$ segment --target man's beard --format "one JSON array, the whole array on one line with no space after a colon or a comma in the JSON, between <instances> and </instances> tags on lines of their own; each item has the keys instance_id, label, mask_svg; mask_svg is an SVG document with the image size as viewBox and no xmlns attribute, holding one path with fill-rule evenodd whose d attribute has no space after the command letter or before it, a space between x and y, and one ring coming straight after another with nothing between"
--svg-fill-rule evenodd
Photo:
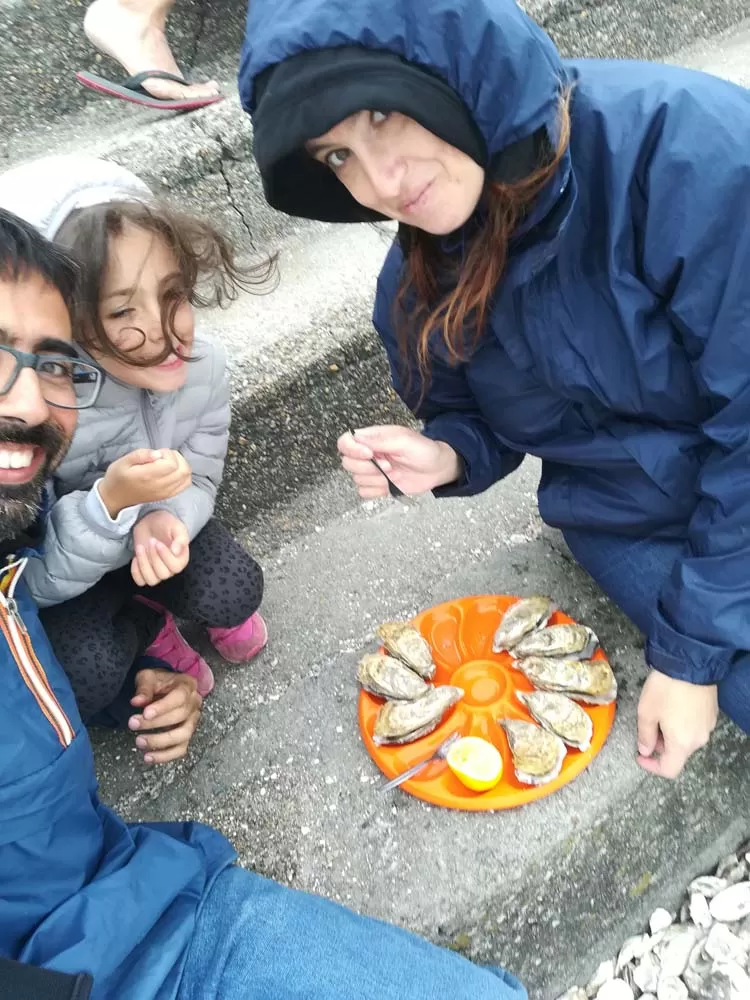
<instances>
[{"instance_id":1,"label":"man's beard","mask_svg":"<svg viewBox=\"0 0 750 1000\"><path fill-rule=\"evenodd\" d=\"M45 483L64 456L69 445L69 439L58 425L52 421L32 427L0 419L0 451L4 444L22 444L40 447L45 452L45 460L31 480L18 484L0 484L0 541L11 541L32 525L37 519L42 511Z\"/></svg>"}]
</instances>

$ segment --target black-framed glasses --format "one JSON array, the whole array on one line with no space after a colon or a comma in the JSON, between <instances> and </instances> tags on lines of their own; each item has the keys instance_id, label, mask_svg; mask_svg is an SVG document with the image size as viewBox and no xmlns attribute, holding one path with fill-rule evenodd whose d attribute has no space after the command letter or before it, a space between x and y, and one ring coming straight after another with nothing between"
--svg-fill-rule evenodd
<instances>
[{"instance_id":1,"label":"black-framed glasses","mask_svg":"<svg viewBox=\"0 0 750 1000\"><path fill-rule=\"evenodd\" d=\"M7 345L0 344L0 396L9 393L23 368L30 368L35 371L39 380L43 398L50 405L61 408L80 410L93 406L97 400L103 379L102 371L95 365L72 356L50 353L35 354L22 351Z\"/></svg>"}]
</instances>

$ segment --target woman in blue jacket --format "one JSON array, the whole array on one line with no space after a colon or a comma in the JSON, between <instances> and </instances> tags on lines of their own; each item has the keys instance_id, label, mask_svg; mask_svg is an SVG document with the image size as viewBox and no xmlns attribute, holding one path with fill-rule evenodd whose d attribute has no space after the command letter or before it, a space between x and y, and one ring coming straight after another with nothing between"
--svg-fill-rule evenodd
<instances>
[{"instance_id":1,"label":"woman in blue jacket","mask_svg":"<svg viewBox=\"0 0 750 1000\"><path fill-rule=\"evenodd\" d=\"M241 99L255 121L254 149L269 203L289 214L331 221L397 220L400 230L379 279L374 321L388 353L395 387L424 425L422 433L395 427L368 428L340 439L339 450L363 497L386 494L387 483L368 460L374 456L401 489L456 497L480 492L517 468L526 452L544 460L538 506L545 521L562 529L573 554L647 635L646 658L651 669L639 705L638 760L646 770L673 777L711 734L719 706L750 731L750 387L750 93L718 79L670 67L620 62L562 61L548 37L510 0L359 0L252 0L240 74Z\"/></svg>"}]
</instances>

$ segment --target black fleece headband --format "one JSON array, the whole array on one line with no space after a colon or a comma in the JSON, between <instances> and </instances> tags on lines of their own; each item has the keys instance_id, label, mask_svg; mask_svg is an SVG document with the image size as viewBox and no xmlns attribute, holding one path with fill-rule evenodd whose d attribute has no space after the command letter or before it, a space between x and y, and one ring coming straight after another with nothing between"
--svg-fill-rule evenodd
<instances>
[{"instance_id":1,"label":"black fleece headband","mask_svg":"<svg viewBox=\"0 0 750 1000\"><path fill-rule=\"evenodd\" d=\"M488 168L486 143L466 105L457 93L439 77L391 52L352 46L302 52L260 73L254 84L254 154L258 164L267 201L273 207L293 216L329 222L362 222L383 220L382 216L359 205L327 166L313 159L304 148L308 141L322 135L346 118L362 110L395 111L408 116L446 142L465 153L484 168ZM491 172L494 179L517 180L531 172L539 164L537 143L534 136L515 144L492 161Z\"/></svg>"}]
</instances>

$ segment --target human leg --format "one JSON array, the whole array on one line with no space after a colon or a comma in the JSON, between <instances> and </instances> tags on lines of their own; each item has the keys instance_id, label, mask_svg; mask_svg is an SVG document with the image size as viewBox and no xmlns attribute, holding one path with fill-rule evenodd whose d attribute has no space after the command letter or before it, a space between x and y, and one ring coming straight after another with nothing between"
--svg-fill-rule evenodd
<instances>
[{"instance_id":1,"label":"human leg","mask_svg":"<svg viewBox=\"0 0 750 1000\"><path fill-rule=\"evenodd\" d=\"M434 1000L440 996L456 1000L526 1000L526 991L503 970L480 968L450 951L439 948L392 925L362 917L323 898L292 890L240 868L230 868L219 876L199 913L177 1000L348 1000L381 1000L398 997L407 1000Z\"/></svg>"},{"instance_id":2,"label":"human leg","mask_svg":"<svg viewBox=\"0 0 750 1000\"><path fill-rule=\"evenodd\" d=\"M217 519L211 519L191 543L189 564L181 574L149 590L148 597L162 604L179 617L207 626L210 639L219 653L230 662L245 662L257 654L267 643L267 628L258 611L263 596L263 573L261 567Z\"/></svg>"},{"instance_id":3,"label":"human leg","mask_svg":"<svg viewBox=\"0 0 750 1000\"><path fill-rule=\"evenodd\" d=\"M117 571L103 577L96 585L74 599L41 610L40 617L56 656L69 678L83 719L89 722L117 699L127 682L133 664L154 638L160 627L161 614L147 607L133 608L131 602L134 587L127 572Z\"/></svg>"},{"instance_id":4,"label":"human leg","mask_svg":"<svg viewBox=\"0 0 750 1000\"><path fill-rule=\"evenodd\" d=\"M657 606L660 593L674 564L684 547L684 541L677 539L638 539L569 529L564 534L566 542L576 560L592 577L604 591L644 633L648 632L653 611ZM719 706L743 731L750 732L750 650L738 657L731 671L718 685Z\"/></svg>"},{"instance_id":5,"label":"human leg","mask_svg":"<svg viewBox=\"0 0 750 1000\"><path fill-rule=\"evenodd\" d=\"M84 21L84 30L88 38L97 49L120 63L130 75L149 70L159 70L182 76L166 37L166 22L175 0L95 0L88 8ZM219 92L218 84L213 80L203 84L190 85L155 79L144 82L145 88L155 97L165 99L182 99L211 97Z\"/></svg>"}]
</instances>

